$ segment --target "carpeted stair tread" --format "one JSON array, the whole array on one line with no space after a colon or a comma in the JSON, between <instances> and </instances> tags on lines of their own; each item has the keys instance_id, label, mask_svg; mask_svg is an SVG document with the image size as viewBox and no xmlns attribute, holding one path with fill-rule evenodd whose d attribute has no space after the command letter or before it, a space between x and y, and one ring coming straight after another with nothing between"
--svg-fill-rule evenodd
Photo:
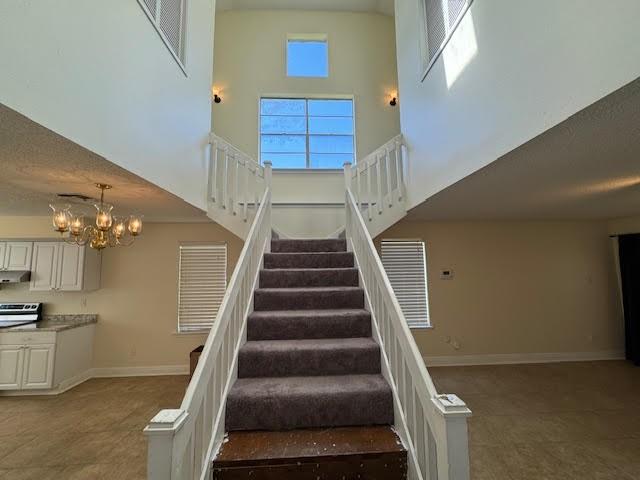
<instances>
[{"instance_id":1,"label":"carpeted stair tread","mask_svg":"<svg viewBox=\"0 0 640 480\"><path fill-rule=\"evenodd\" d=\"M267 288L317 287L328 286L358 286L359 282L358 273L358 269L354 268L292 268L288 269L263 269L260 273L260 287Z\"/></svg>"},{"instance_id":2,"label":"carpeted stair tread","mask_svg":"<svg viewBox=\"0 0 640 480\"><path fill-rule=\"evenodd\" d=\"M271 252L278 253L303 252L342 252L346 251L346 239L280 239L271 241Z\"/></svg>"},{"instance_id":3,"label":"carpeted stair tread","mask_svg":"<svg viewBox=\"0 0 640 480\"><path fill-rule=\"evenodd\" d=\"M375 425L392 424L394 420L392 393L390 387L381 374L375 375L352 375L305 377L247 378L238 379L228 394L226 410L226 427L228 431L245 430L286 430L298 428L312 428L357 425Z\"/></svg>"},{"instance_id":4,"label":"carpeted stair tread","mask_svg":"<svg viewBox=\"0 0 640 480\"><path fill-rule=\"evenodd\" d=\"M354 267L354 258L352 252L307 252L303 253L266 253L264 256L264 269L301 268L349 268Z\"/></svg>"},{"instance_id":5,"label":"carpeted stair tread","mask_svg":"<svg viewBox=\"0 0 640 480\"><path fill-rule=\"evenodd\" d=\"M248 341L287 339L311 339L334 338L368 337L372 335L371 325L371 314L363 309L326 309L322 310L316 310L254 311L249 315L247 329Z\"/></svg>"},{"instance_id":6,"label":"carpeted stair tread","mask_svg":"<svg viewBox=\"0 0 640 480\"><path fill-rule=\"evenodd\" d=\"M358 309L364 308L364 292L362 288L356 287L306 287L304 288L257 288L254 293L254 307L255 311L272 310L292 310L353 308Z\"/></svg>"},{"instance_id":7,"label":"carpeted stair tread","mask_svg":"<svg viewBox=\"0 0 640 480\"><path fill-rule=\"evenodd\" d=\"M275 340L257 341L249 341L240 349L238 361L238 378L259 377L278 377L301 376L367 374L373 374L380 373L380 350L378 344L371 338L340 338L334 339Z\"/></svg>"}]
</instances>

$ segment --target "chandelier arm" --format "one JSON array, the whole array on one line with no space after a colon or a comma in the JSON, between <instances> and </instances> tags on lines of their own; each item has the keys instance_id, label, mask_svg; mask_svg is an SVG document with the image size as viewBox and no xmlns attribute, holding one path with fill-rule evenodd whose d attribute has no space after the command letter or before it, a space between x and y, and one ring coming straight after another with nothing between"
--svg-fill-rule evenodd
<instances>
[{"instance_id":1,"label":"chandelier arm","mask_svg":"<svg viewBox=\"0 0 640 480\"><path fill-rule=\"evenodd\" d=\"M135 241L135 237L129 235L130 241L126 242L121 241L120 239L116 238L116 244L119 246L127 247L132 245Z\"/></svg>"}]
</instances>

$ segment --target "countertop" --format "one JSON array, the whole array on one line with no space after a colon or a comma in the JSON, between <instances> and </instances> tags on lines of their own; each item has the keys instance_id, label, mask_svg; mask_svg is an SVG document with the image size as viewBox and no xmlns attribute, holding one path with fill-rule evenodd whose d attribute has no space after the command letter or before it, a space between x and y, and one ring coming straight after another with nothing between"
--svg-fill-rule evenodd
<instances>
[{"instance_id":1,"label":"countertop","mask_svg":"<svg viewBox=\"0 0 640 480\"><path fill-rule=\"evenodd\" d=\"M61 331L97 323L97 314L61 314L57 315L43 315L43 319L39 322L15 327L0 329L1 333L14 332L54 332Z\"/></svg>"}]
</instances>

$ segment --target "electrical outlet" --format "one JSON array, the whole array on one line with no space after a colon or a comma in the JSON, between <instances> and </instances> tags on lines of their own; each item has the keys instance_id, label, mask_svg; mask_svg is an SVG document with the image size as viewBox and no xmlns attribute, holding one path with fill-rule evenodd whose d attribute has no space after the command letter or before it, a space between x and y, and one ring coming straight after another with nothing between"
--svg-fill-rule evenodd
<instances>
[{"instance_id":1,"label":"electrical outlet","mask_svg":"<svg viewBox=\"0 0 640 480\"><path fill-rule=\"evenodd\" d=\"M445 268L440 270L440 279L445 280L450 280L453 278L454 274L453 270L449 268Z\"/></svg>"}]
</instances>

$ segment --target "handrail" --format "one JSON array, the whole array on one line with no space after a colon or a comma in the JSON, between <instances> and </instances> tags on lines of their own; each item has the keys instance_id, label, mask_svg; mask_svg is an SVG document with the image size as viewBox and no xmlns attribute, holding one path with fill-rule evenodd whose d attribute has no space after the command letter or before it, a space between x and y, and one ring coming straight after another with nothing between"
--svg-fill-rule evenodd
<instances>
[{"instance_id":1,"label":"handrail","mask_svg":"<svg viewBox=\"0 0 640 480\"><path fill-rule=\"evenodd\" d=\"M212 457L222 443L224 432L224 408L228 392L237 374L237 356L245 336L247 318L252 306L253 291L257 285L263 255L269 248L271 236L271 191L269 187L271 164L265 164L266 187L248 235L194 373L179 409L160 411L144 430L149 439L148 450L148 480L202 480L210 478Z\"/></svg>"},{"instance_id":2,"label":"handrail","mask_svg":"<svg viewBox=\"0 0 640 480\"><path fill-rule=\"evenodd\" d=\"M454 395L442 395L438 394L424 363L381 262L365 222L350 186L351 177L348 164L345 168L346 188L346 234L349 246L353 252L359 269L367 303L372 315L376 339L382 347L383 359L383 370L392 387L396 409L395 428L409 451L409 479L469 480L468 437L466 419L471 413L463 401Z\"/></svg>"}]
</instances>

